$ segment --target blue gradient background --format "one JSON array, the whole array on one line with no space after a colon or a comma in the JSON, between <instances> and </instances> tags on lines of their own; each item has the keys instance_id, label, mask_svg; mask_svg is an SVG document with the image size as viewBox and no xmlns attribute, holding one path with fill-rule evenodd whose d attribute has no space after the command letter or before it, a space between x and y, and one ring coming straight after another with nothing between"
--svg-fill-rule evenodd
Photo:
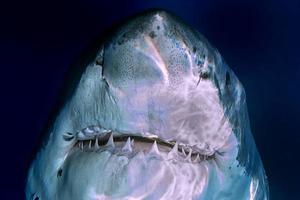
<instances>
[{"instance_id":1,"label":"blue gradient background","mask_svg":"<svg viewBox=\"0 0 300 200\"><path fill-rule=\"evenodd\" d=\"M300 107L300 2L292 0L254 1L240 1L236 0L220 1L211 0L187 1L133 1L129 2L105 1L60 1L56 0L34 1L12 1L0 5L0 59L1 73L0 77L1 95L1 164L0 199L24 199L24 187L27 168L38 142L40 134L57 100L58 93L68 68L84 49L90 45L94 38L115 23L142 10L150 8L163 8L173 12L193 27L197 29L217 48L244 85L246 92L252 130L263 161L270 185L271 199L277 200L288 199L299 199L300 181L299 170L300 154Z\"/></svg>"}]
</instances>

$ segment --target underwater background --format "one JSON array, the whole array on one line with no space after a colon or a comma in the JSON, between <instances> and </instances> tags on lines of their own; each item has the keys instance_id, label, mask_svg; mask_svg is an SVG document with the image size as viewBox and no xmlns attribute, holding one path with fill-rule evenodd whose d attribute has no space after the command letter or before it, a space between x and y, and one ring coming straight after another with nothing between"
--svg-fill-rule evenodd
<instances>
[{"instance_id":1,"label":"underwater background","mask_svg":"<svg viewBox=\"0 0 300 200\"><path fill-rule=\"evenodd\" d=\"M66 74L69 68L100 34L131 16L148 9L158 8L167 10L178 16L205 36L212 45L216 47L242 83L246 91L248 108L252 131L256 144L261 156L269 182L271 200L292 200L300 198L300 101L300 1L294 0L275 0L269 1L247 0L241 1L235 0L219 1L215 0L173 1L102 1L98 0L72 1L53 0L37 1L30 1L13 0L0 5L0 62L1 72L0 76L1 106L1 160L0 164L1 176L0 186L1 190L1 199L24 199L24 189L28 166L40 141L41 134L47 122L57 103L57 98Z\"/></svg>"}]
</instances>

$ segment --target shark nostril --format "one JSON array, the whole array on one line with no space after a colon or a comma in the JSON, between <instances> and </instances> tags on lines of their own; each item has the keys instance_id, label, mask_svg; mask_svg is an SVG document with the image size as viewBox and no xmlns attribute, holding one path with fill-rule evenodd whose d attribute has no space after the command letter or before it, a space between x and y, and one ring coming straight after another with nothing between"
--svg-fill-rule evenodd
<instances>
[{"instance_id":1,"label":"shark nostril","mask_svg":"<svg viewBox=\"0 0 300 200\"><path fill-rule=\"evenodd\" d=\"M152 39L156 37L157 36L154 31L151 31L149 34L149 35Z\"/></svg>"},{"instance_id":2,"label":"shark nostril","mask_svg":"<svg viewBox=\"0 0 300 200\"><path fill-rule=\"evenodd\" d=\"M61 177L62 175L63 170L60 168L57 173L57 177Z\"/></svg>"},{"instance_id":3,"label":"shark nostril","mask_svg":"<svg viewBox=\"0 0 300 200\"><path fill-rule=\"evenodd\" d=\"M208 79L209 77L209 72L208 71L204 71L200 73L200 77L203 79Z\"/></svg>"},{"instance_id":4,"label":"shark nostril","mask_svg":"<svg viewBox=\"0 0 300 200\"><path fill-rule=\"evenodd\" d=\"M199 79L197 83L198 86L199 84L201 80L201 79L205 80L209 78L210 76L210 74L208 70L200 70L199 75Z\"/></svg>"}]
</instances>

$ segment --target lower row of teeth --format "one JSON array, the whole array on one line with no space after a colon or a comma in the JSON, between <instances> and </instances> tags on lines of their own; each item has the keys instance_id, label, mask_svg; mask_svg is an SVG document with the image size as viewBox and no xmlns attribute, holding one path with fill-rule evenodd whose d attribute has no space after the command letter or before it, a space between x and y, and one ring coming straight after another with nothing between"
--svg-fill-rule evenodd
<instances>
[{"instance_id":1,"label":"lower row of teeth","mask_svg":"<svg viewBox=\"0 0 300 200\"><path fill-rule=\"evenodd\" d=\"M207 157L198 153L193 153L192 155L192 150L190 147L188 151L184 150L184 148L181 148L181 153L178 149L178 143L176 142L172 149L168 152L167 157L169 159L178 159L179 157L183 157L186 162L189 162L196 163L207 159L209 157ZM92 150L96 150L100 149L100 146L98 142L98 138L93 139L95 140L89 140L88 139L88 144L83 144L87 142L82 141L84 140L79 140L77 143L78 147L82 150L87 149ZM133 153L134 141L133 139L131 140L129 136L124 146L121 149L122 152L127 153ZM161 155L161 153L156 142L155 139L148 153L148 154L157 155L157 156ZM111 134L107 142L104 146L104 147L111 148L115 148L116 146L113 138L113 134Z\"/></svg>"}]
</instances>

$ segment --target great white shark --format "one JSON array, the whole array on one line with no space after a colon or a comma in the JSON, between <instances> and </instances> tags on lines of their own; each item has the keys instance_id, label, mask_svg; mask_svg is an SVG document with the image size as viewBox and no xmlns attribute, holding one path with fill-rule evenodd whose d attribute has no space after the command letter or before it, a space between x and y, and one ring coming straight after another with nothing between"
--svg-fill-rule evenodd
<instances>
[{"instance_id":1,"label":"great white shark","mask_svg":"<svg viewBox=\"0 0 300 200\"><path fill-rule=\"evenodd\" d=\"M139 15L121 27L109 38L98 47L97 54L87 63L75 89L62 108L51 127L42 147L33 161L29 170L26 188L26 199L31 200L53 200L154 199L241 200L268 200L268 185L263 166L250 130L244 89L234 73L227 65L217 50L199 33L189 27L179 19L166 11L156 10Z\"/></svg>"}]
</instances>

